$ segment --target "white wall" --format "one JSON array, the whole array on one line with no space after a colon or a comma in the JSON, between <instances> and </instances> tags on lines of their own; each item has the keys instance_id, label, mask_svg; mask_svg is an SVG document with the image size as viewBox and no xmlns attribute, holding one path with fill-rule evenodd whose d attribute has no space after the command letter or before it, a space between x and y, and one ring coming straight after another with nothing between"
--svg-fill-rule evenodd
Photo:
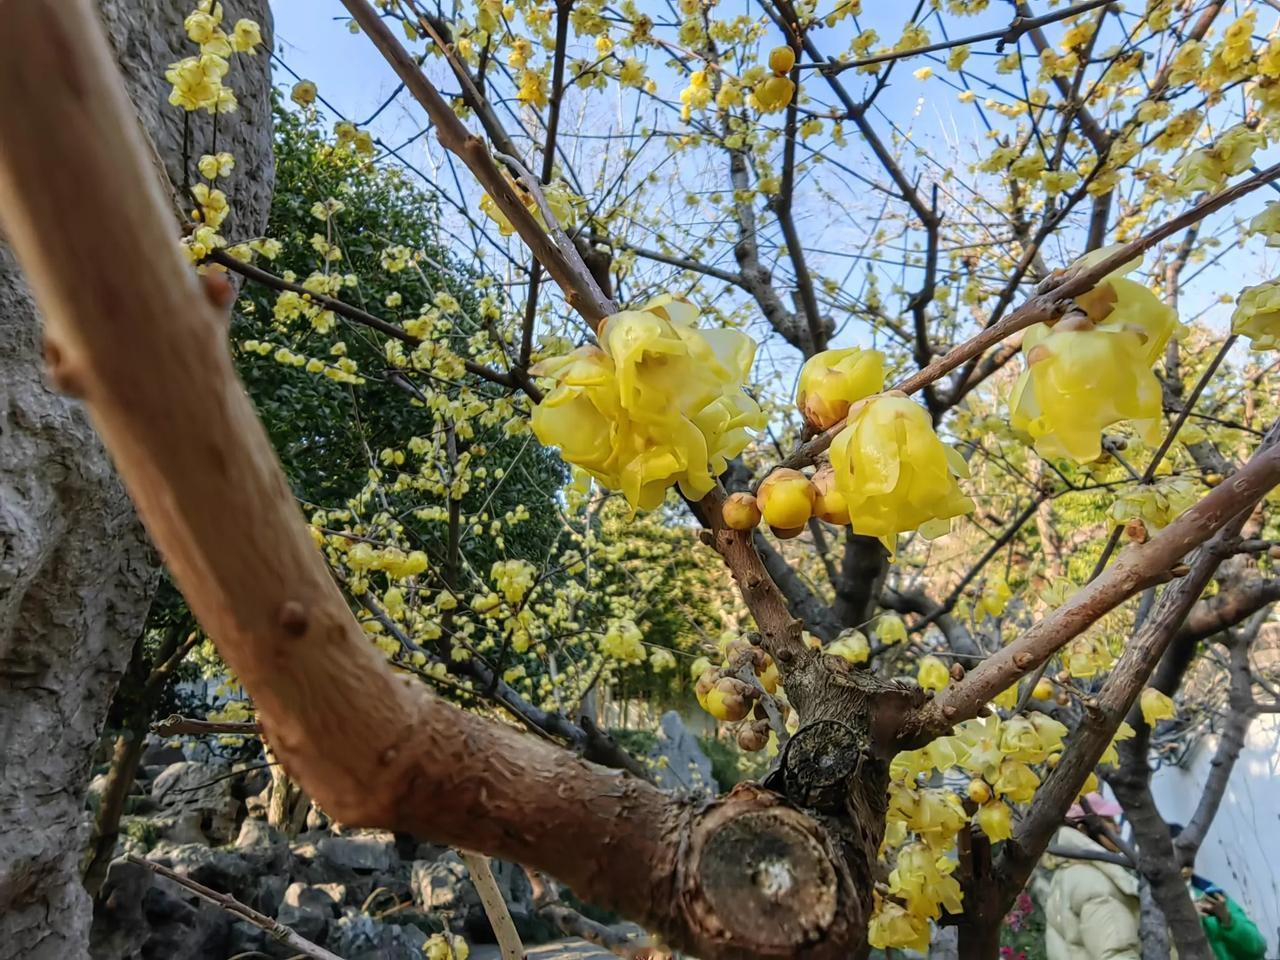
<instances>
[{"instance_id":1,"label":"white wall","mask_svg":"<svg viewBox=\"0 0 1280 960\"><path fill-rule=\"evenodd\" d=\"M1269 941L1268 957L1280 957L1280 715L1261 715L1254 720L1242 752L1236 764L1222 804L1196 861L1196 872L1218 884L1243 907ZM1153 776L1153 794L1166 821L1187 823L1197 805L1218 738L1205 737L1182 767L1165 766Z\"/></svg>"}]
</instances>

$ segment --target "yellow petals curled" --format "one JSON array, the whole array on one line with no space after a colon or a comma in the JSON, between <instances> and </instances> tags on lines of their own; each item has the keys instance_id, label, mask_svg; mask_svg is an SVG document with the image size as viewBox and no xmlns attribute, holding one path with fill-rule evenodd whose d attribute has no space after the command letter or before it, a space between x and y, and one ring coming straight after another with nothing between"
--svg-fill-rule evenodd
<instances>
[{"instance_id":1,"label":"yellow petals curled","mask_svg":"<svg viewBox=\"0 0 1280 960\"><path fill-rule=\"evenodd\" d=\"M819 430L827 429L846 416L852 404L883 390L885 379L885 355L877 350L864 350L854 347L820 352L807 360L800 372L796 402L807 423Z\"/></svg>"},{"instance_id":2,"label":"yellow petals curled","mask_svg":"<svg viewBox=\"0 0 1280 960\"><path fill-rule=\"evenodd\" d=\"M598 330L601 347L584 346L565 356L543 361L530 371L555 380L556 385L533 411L531 427L542 444L558 446L564 459L588 472L605 488L621 491L634 509L653 509L661 503L669 486L677 483L684 494L695 501L710 491L729 460L741 452L751 440L749 430L762 427L765 419L758 405L742 390L755 355L755 343L740 331L697 327L698 310L686 302L665 295L638 309L607 316Z\"/></svg>"},{"instance_id":3,"label":"yellow petals curled","mask_svg":"<svg viewBox=\"0 0 1280 960\"><path fill-rule=\"evenodd\" d=\"M937 437L928 413L918 404L901 395L880 394L851 408L845 428L837 435L830 448L830 461L835 471L837 489L845 496L854 533L878 537L893 554L899 532L919 530L925 536L938 536L950 528L950 519L974 509L974 502L962 493L955 478L967 475L967 466L961 456Z\"/></svg>"}]
</instances>

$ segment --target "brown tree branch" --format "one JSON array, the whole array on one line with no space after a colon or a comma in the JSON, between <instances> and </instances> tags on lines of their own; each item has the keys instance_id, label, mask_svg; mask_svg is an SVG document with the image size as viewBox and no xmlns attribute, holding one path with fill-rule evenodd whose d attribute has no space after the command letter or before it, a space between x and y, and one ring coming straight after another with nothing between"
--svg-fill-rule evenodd
<instances>
[{"instance_id":1,"label":"brown tree branch","mask_svg":"<svg viewBox=\"0 0 1280 960\"><path fill-rule=\"evenodd\" d=\"M1249 511L1280 479L1280 447L1268 442L1260 447L1248 464L1144 544L1131 544L1106 571L1071 596L1067 601L956 682L944 689L922 712L925 728L941 731L962 720L974 717L982 706L1034 668L1110 610L1143 589L1168 579L1170 571L1188 552L1209 540L1243 511ZM1187 604L1188 611L1199 594L1199 590ZM1172 629L1182 622L1185 610Z\"/></svg>"},{"instance_id":2,"label":"brown tree branch","mask_svg":"<svg viewBox=\"0 0 1280 960\"><path fill-rule=\"evenodd\" d=\"M935 381L970 360L980 356L1012 335L1036 323L1050 321L1068 309L1071 298L1091 290L1102 278L1163 240L1280 176L1280 164L1276 164L1208 198L1142 236L1117 247L1111 254L1086 268L1073 270L1051 277L1041 285L1042 289L1002 320L986 328L919 371L900 382L893 388L910 394ZM842 420L804 444L778 465L795 468L811 465L846 425Z\"/></svg>"},{"instance_id":3,"label":"brown tree branch","mask_svg":"<svg viewBox=\"0 0 1280 960\"><path fill-rule=\"evenodd\" d=\"M617 311L616 307L604 294L576 250L570 253L549 234L526 207L511 182L495 163L481 139L468 131L448 104L367 0L343 0L344 5L426 112L434 125L439 143L463 161L562 290L568 303L594 327L607 316Z\"/></svg>"},{"instance_id":4,"label":"brown tree branch","mask_svg":"<svg viewBox=\"0 0 1280 960\"><path fill-rule=\"evenodd\" d=\"M231 895L219 892L180 874L156 862L129 853L126 858L129 862L142 867L189 890L200 898L221 908L227 912L258 927L299 955L317 960L343 960L335 954L302 937L290 928L242 903Z\"/></svg>"},{"instance_id":5,"label":"brown tree branch","mask_svg":"<svg viewBox=\"0 0 1280 960\"><path fill-rule=\"evenodd\" d=\"M238 735L253 736L262 734L262 726L257 721L209 721L184 717L174 714L151 725L151 732L163 737L191 735L191 736L214 735Z\"/></svg>"},{"instance_id":6,"label":"brown tree branch","mask_svg":"<svg viewBox=\"0 0 1280 960\"><path fill-rule=\"evenodd\" d=\"M655 929L676 946L711 960L759 955L834 960L862 949L870 907L870 872L883 825L868 807L859 833L799 811L777 794L745 784L711 804L696 805L496 723L465 713L392 670L358 625L315 545L227 353L223 320L181 257L130 106L90 0L7 0L0 45L0 217L45 316L51 380L81 397L191 608L256 705L264 733L285 768L325 811L344 823L395 828L450 846L478 850L555 874L583 896ZM867 804L887 783L887 762L872 758L844 800ZM86 232L78 216L86 182L99 190L97 229ZM813 676L794 700L832 709ZM742 533L715 530L725 549L753 551ZM845 701L867 685L845 677ZM799 645L798 627L786 626L787 636ZM745 879L741 864L759 864Z\"/></svg>"}]
</instances>

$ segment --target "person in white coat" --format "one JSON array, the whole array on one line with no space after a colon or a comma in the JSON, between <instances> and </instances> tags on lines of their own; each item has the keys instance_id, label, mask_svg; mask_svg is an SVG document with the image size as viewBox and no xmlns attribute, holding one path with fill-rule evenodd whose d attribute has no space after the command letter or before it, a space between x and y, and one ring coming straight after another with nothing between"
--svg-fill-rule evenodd
<instances>
[{"instance_id":1,"label":"person in white coat","mask_svg":"<svg viewBox=\"0 0 1280 960\"><path fill-rule=\"evenodd\" d=\"M1046 920L1046 952L1048 960L1141 960L1139 927L1139 890L1137 877L1123 866L1098 860L1056 857L1044 905ZM1106 854L1108 850L1084 831L1084 810L1077 805L1068 813L1067 824L1058 831L1052 846L1064 852L1084 854ZM1094 793L1087 798L1090 813L1110 819L1120 812L1118 805Z\"/></svg>"}]
</instances>

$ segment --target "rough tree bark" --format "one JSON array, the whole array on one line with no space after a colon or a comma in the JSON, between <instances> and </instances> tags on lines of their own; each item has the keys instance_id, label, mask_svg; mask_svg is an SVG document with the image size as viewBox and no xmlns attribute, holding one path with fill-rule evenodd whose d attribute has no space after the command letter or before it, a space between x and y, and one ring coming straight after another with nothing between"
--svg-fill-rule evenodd
<instances>
[{"instance_id":1,"label":"rough tree bark","mask_svg":"<svg viewBox=\"0 0 1280 960\"><path fill-rule=\"evenodd\" d=\"M119 480L79 404L45 386L37 311L14 261L0 237L0 824L0 956L65 960L85 956L91 907L78 878L84 840L83 807L91 760L113 691L143 626L158 564ZM166 103L165 65L195 49L183 37L182 21L192 4L184 0L101 0L98 5L134 103L172 173L180 174L181 116ZM219 139L237 154L239 166L233 199L248 230L260 228L272 187L267 56L259 55L238 66L241 111L223 122ZM257 17L270 37L266 0L228 0L227 15ZM83 230L97 228L85 212L94 208L86 194L80 214ZM0 19L7 23L19 4L0 0ZM207 130L207 120L192 129Z\"/></svg>"},{"instance_id":2,"label":"rough tree bark","mask_svg":"<svg viewBox=\"0 0 1280 960\"><path fill-rule=\"evenodd\" d=\"M92 823L83 876L85 888L89 896L96 899L104 881L117 844L119 825L140 764L149 723L156 704L176 670L197 639L195 633L184 641L183 634L192 627L185 620L169 627L152 663L146 655L143 635L138 638L126 672L118 689L112 712L117 715L119 731L114 740L109 769Z\"/></svg>"}]
</instances>

